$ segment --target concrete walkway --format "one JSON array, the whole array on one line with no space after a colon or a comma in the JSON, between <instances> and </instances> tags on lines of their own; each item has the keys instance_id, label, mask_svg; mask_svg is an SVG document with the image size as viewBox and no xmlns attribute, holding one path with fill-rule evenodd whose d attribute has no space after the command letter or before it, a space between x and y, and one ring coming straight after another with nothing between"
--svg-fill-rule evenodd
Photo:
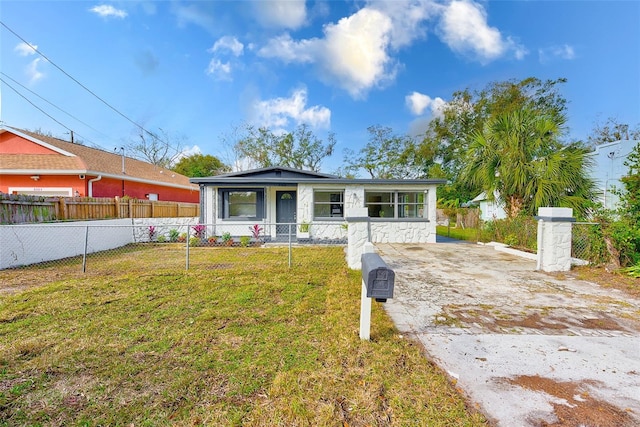
<instances>
[{"instance_id":1,"label":"concrete walkway","mask_svg":"<svg viewBox=\"0 0 640 427\"><path fill-rule=\"evenodd\" d=\"M603 288L593 283L572 279L560 274L553 275L535 271L536 262L497 251L488 246L439 243L422 245L380 244L376 246L378 252L396 272L395 298L385 303L385 308L401 332L412 335L421 341L432 360L439 365L468 396L473 405L479 408L497 426L640 426L640 301L620 291Z\"/></svg>"}]
</instances>

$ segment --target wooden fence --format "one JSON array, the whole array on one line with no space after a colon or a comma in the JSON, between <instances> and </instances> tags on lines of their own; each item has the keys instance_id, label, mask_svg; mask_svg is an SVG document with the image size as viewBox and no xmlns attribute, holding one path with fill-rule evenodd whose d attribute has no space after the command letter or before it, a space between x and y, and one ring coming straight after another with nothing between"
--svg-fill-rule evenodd
<instances>
[{"instance_id":1,"label":"wooden fence","mask_svg":"<svg viewBox=\"0 0 640 427\"><path fill-rule=\"evenodd\" d=\"M0 199L0 224L34 223L51 221L124 218L156 218L179 217L198 217L200 213L200 206L196 203L187 203L130 199L106 198L56 198L26 197L12 197Z\"/></svg>"}]
</instances>

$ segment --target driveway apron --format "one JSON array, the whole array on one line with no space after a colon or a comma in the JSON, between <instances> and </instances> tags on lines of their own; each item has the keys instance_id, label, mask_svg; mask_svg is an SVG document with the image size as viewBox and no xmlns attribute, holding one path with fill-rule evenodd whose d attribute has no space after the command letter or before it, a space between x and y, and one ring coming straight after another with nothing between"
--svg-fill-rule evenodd
<instances>
[{"instance_id":1,"label":"driveway apron","mask_svg":"<svg viewBox=\"0 0 640 427\"><path fill-rule=\"evenodd\" d=\"M640 301L620 291L560 274L537 273L535 261L494 250L491 246L439 243L422 245L408 244L377 244L377 251L396 273L395 294L384 306L401 333L415 336L424 346L430 358L443 369L476 406L497 426L640 426Z\"/></svg>"}]
</instances>

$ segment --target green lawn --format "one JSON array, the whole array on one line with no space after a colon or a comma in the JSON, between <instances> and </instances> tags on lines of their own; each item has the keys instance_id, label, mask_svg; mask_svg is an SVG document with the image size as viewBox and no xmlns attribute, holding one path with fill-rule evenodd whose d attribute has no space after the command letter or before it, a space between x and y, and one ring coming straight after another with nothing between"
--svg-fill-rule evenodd
<instances>
[{"instance_id":1,"label":"green lawn","mask_svg":"<svg viewBox=\"0 0 640 427\"><path fill-rule=\"evenodd\" d=\"M113 426L203 425L292 426L408 426L478 426L487 424L480 414L468 410L463 399L440 371L426 359L419 344L399 334L378 303L373 304L371 342L363 342L358 338L360 274L346 269L342 248L296 248L294 269L286 268L286 255L280 262L246 262L248 251L282 251L278 248L194 249L191 254L193 268L187 271L170 261L171 249L153 246L123 254L112 254L88 274L77 273L77 268L47 266L0 272L0 425ZM225 262L217 268L206 268L211 258L223 255Z\"/></svg>"},{"instance_id":2,"label":"green lawn","mask_svg":"<svg viewBox=\"0 0 640 427\"><path fill-rule=\"evenodd\" d=\"M437 226L436 231L437 235L449 237L461 240L466 240L476 242L481 240L481 234L479 230L475 228L459 228L443 226Z\"/></svg>"}]
</instances>

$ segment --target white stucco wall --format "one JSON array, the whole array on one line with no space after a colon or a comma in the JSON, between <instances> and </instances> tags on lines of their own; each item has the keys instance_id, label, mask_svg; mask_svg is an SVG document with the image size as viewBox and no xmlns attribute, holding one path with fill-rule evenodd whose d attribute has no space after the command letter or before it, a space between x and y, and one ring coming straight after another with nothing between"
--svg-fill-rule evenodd
<instances>
[{"instance_id":1,"label":"white stucco wall","mask_svg":"<svg viewBox=\"0 0 640 427\"><path fill-rule=\"evenodd\" d=\"M168 239L170 230L174 229L181 233L188 233L193 234L193 230L189 228L199 223L199 217L186 217L182 218L147 218L133 219L133 234L134 242L149 242L149 227L154 225L155 237L164 236Z\"/></svg>"},{"instance_id":2,"label":"white stucco wall","mask_svg":"<svg viewBox=\"0 0 640 427\"><path fill-rule=\"evenodd\" d=\"M87 240L87 252L91 253L120 247L133 242L132 219L115 219L100 221L85 221L49 224L7 225L0 226L0 269L15 267L81 255L84 253L85 239ZM89 231L86 235L87 226Z\"/></svg>"},{"instance_id":3,"label":"white stucco wall","mask_svg":"<svg viewBox=\"0 0 640 427\"><path fill-rule=\"evenodd\" d=\"M296 187L265 187L265 218L258 222L264 229L267 236L276 237L275 223L276 219L276 191L296 191L296 224L305 222L310 224L308 237L302 234L298 226L295 231L297 238L316 240L341 240L347 237L344 218L329 218L313 219L314 190L332 191L344 191L344 212L354 208L363 208L365 203L365 189L373 191L427 191L427 218L420 220L373 220L371 230L373 234L372 238L374 242L420 243L435 242L436 212L436 186L410 185L400 187L396 186L380 185L373 186L323 183L319 184L300 184ZM204 196L207 206L203 208L205 223L209 226L208 235L220 235L226 231L235 236L250 235L250 229L257 221L248 221L226 220L218 218L217 210L218 199L217 195L218 187L209 186L204 189Z\"/></svg>"},{"instance_id":4,"label":"white stucco wall","mask_svg":"<svg viewBox=\"0 0 640 427\"><path fill-rule=\"evenodd\" d=\"M561 208L543 207L538 209L539 222L538 223L538 235L537 237L538 249L537 257L538 261L537 269L549 272L566 271L570 271L572 259L571 255L572 225L571 221L573 213L571 208Z\"/></svg>"},{"instance_id":5,"label":"white stucco wall","mask_svg":"<svg viewBox=\"0 0 640 427\"><path fill-rule=\"evenodd\" d=\"M149 241L149 226L153 225L156 229L156 235L164 234L168 235L170 229L177 229L181 232L186 232L189 227L198 223L198 218L148 218L144 219L121 219L56 223L36 224L4 225L0 226L0 269L4 269L76 256L83 255L86 241L87 245L87 254L121 247L131 243Z\"/></svg>"}]
</instances>

